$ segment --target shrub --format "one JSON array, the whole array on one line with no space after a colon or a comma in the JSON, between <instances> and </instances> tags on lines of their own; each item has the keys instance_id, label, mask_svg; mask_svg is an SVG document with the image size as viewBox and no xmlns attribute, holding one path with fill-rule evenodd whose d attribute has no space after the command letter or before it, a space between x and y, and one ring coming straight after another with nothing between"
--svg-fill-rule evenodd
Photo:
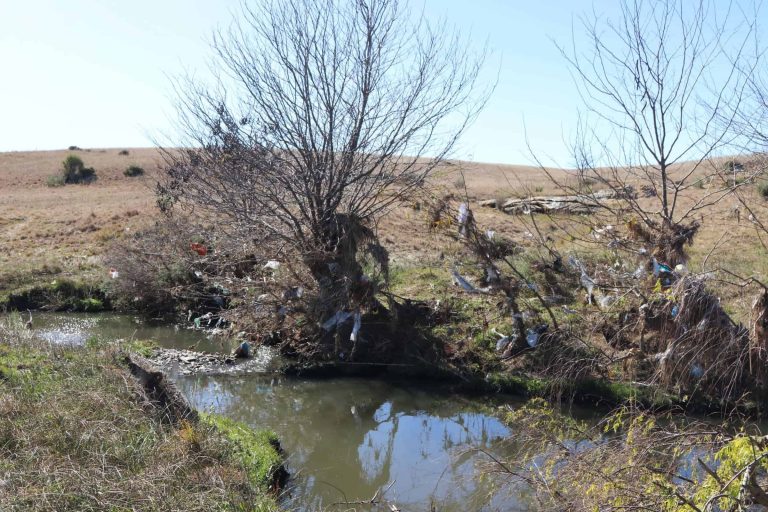
<instances>
[{"instance_id":1,"label":"shrub","mask_svg":"<svg viewBox=\"0 0 768 512\"><path fill-rule=\"evenodd\" d=\"M73 151L81 150L81 148L75 145L72 145L68 147L68 150Z\"/></svg>"},{"instance_id":2,"label":"shrub","mask_svg":"<svg viewBox=\"0 0 768 512\"><path fill-rule=\"evenodd\" d=\"M118 155L125 156L129 155L129 151L127 150L122 150L118 152Z\"/></svg>"},{"instance_id":3,"label":"shrub","mask_svg":"<svg viewBox=\"0 0 768 512\"><path fill-rule=\"evenodd\" d=\"M48 177L46 183L48 187L59 187L65 185L65 181L63 175L58 174L56 175L52 175Z\"/></svg>"},{"instance_id":4,"label":"shrub","mask_svg":"<svg viewBox=\"0 0 768 512\"><path fill-rule=\"evenodd\" d=\"M89 183L96 179L95 169L91 168L87 168L79 157L75 155L69 155L63 162L62 174L65 184Z\"/></svg>"},{"instance_id":5,"label":"shrub","mask_svg":"<svg viewBox=\"0 0 768 512\"><path fill-rule=\"evenodd\" d=\"M758 182L757 188L759 195L764 199L768 200L768 181L763 181L759 183Z\"/></svg>"},{"instance_id":6,"label":"shrub","mask_svg":"<svg viewBox=\"0 0 768 512\"><path fill-rule=\"evenodd\" d=\"M135 165L131 165L122 173L127 177L136 177L140 176L144 174L144 170L142 167Z\"/></svg>"},{"instance_id":7,"label":"shrub","mask_svg":"<svg viewBox=\"0 0 768 512\"><path fill-rule=\"evenodd\" d=\"M737 160L727 160L723 165L723 170L727 172L740 172L744 170L744 164Z\"/></svg>"}]
</instances>

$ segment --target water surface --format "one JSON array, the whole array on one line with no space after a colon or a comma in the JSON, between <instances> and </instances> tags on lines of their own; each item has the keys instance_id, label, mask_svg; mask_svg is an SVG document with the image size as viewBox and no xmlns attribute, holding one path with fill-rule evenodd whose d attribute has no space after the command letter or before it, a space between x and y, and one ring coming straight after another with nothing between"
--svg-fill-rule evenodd
<instances>
[{"instance_id":1,"label":"water surface","mask_svg":"<svg viewBox=\"0 0 768 512\"><path fill-rule=\"evenodd\" d=\"M369 500L377 493L404 511L500 511L529 510L525 489L505 484L505 492L496 492L499 482L482 476L481 467L495 457L515 457L510 444L503 441L513 434L493 413L502 402L482 397L468 397L447 392L443 386L412 382L390 382L352 378L313 380L291 378L269 373L252 373L240 375L183 375L172 373L172 377L196 409L216 412L258 428L269 428L276 432L287 455L287 468L292 476L284 500L289 510L390 510L387 506L353 505L341 504ZM233 343L195 330L119 314L75 314L39 313L34 315L35 332L52 343L83 344L92 336L108 339L147 339L167 348L180 348L207 351L229 351Z\"/></svg>"}]
</instances>

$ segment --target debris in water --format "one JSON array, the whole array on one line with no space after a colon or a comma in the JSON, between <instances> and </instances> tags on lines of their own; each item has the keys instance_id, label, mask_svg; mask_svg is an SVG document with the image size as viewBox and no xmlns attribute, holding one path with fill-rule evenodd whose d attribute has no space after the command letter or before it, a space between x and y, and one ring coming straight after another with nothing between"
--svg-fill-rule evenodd
<instances>
[{"instance_id":1,"label":"debris in water","mask_svg":"<svg viewBox=\"0 0 768 512\"><path fill-rule=\"evenodd\" d=\"M238 358L246 358L250 357L250 346L247 341L243 341L234 351L234 356Z\"/></svg>"}]
</instances>

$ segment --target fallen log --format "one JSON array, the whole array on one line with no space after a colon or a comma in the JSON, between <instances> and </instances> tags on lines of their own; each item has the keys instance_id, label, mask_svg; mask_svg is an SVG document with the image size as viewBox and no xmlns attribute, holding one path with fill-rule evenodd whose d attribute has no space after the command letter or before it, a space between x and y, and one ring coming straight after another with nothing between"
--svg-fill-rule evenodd
<instances>
[{"instance_id":1,"label":"fallen log","mask_svg":"<svg viewBox=\"0 0 768 512\"><path fill-rule=\"evenodd\" d=\"M591 214L600 207L602 201L631 197L635 197L635 191L628 187L623 189L616 189L604 190L588 194L560 196L538 196L523 198L508 198L499 205L498 200L494 199L479 201L480 206L498 208L506 213L514 215L536 213Z\"/></svg>"},{"instance_id":2,"label":"fallen log","mask_svg":"<svg viewBox=\"0 0 768 512\"><path fill-rule=\"evenodd\" d=\"M163 419L175 425L180 424L182 420L198 422L198 412L192 408L184 396L168 378L145 358L135 353L124 354L124 362L133 376L142 387L149 401L157 407Z\"/></svg>"}]
</instances>

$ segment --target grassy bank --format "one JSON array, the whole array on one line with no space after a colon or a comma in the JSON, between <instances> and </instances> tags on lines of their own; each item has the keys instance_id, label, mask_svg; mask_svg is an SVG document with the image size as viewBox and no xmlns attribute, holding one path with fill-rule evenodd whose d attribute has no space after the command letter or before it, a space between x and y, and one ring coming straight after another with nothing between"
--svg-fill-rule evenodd
<instances>
[{"instance_id":1,"label":"grassy bank","mask_svg":"<svg viewBox=\"0 0 768 512\"><path fill-rule=\"evenodd\" d=\"M39 310L43 309L54 311L79 312L98 312L110 310L112 306L108 297L100 285L91 282L64 278L56 278L48 282L38 282L30 284L24 284L14 288L0 289L0 310L12 311Z\"/></svg>"},{"instance_id":2,"label":"grassy bank","mask_svg":"<svg viewBox=\"0 0 768 512\"><path fill-rule=\"evenodd\" d=\"M272 491L281 473L281 458L274 434L267 432L255 432L245 426L212 416L206 416L200 421L171 425L165 422L111 348L64 348L39 342L21 328L21 321L10 321L0 326L0 510L244 510L266 511L278 509Z\"/></svg>"}]
</instances>

